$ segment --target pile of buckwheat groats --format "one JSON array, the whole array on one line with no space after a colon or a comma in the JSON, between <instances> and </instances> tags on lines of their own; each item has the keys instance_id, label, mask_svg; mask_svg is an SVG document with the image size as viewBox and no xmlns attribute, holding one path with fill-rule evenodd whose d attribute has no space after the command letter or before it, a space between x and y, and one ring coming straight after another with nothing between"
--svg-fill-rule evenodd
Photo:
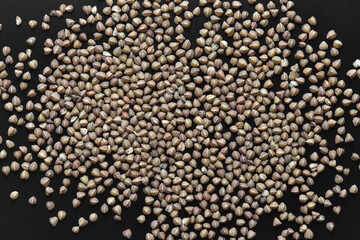
<instances>
[{"instance_id":1,"label":"pile of buckwheat groats","mask_svg":"<svg viewBox=\"0 0 360 240\"><path fill-rule=\"evenodd\" d=\"M331 29L320 44L313 44L318 37L316 18L302 19L294 10L294 2L286 0L257 2L253 0L241 1L201 0L190 4L190 0L106 0L106 7L100 10L95 6L85 5L82 9L88 17L76 21L64 15L74 11L74 7L63 5L44 16L41 29L49 31L51 17L65 18L66 28L58 32L57 39L45 39L44 54L54 57L48 66L39 71L37 60L32 58L31 48L36 44L36 37L31 37L26 41L30 48L13 58L10 47L4 47L2 52L5 60L0 62L0 88L4 109L12 113L4 148L0 153L0 159L12 159L1 169L5 175L19 171L20 178L26 180L36 171L44 173L41 182L47 196L67 193L70 184L77 184L77 192L71 203L75 209L81 204L97 205L103 214L112 214L115 220L122 221L122 210L137 201L139 190L145 194L145 205L137 219L139 223L150 224L152 231L146 234L146 240L159 239L254 239L256 225L264 213L277 212L273 222L274 227L286 226L277 239L314 239L311 222L322 222L330 232L334 229L334 222L328 222L321 212L321 207L330 208L338 215L342 208L332 203L332 198L345 198L348 192L355 194L359 191L355 184L347 190L340 185L351 171L338 163L346 151L343 144L353 142L354 138L345 126L345 115L350 115L354 127L359 126L360 95L346 87L345 81L338 78L342 60L338 58L342 42L338 40L336 32ZM330 167L337 171L334 186L321 196L312 189L317 177ZM298 195L300 215L290 212L283 197L285 191ZM31 147L22 146L11 140L23 126L29 131L28 138ZM96 213L89 213L89 217L81 217L72 229L74 233L99 218ZM68 215L60 209L49 221L54 227ZM189 41L186 28L200 27L196 41ZM7 68L10 64L15 66L15 76L21 81L8 79ZM82 32L84 25L96 25L96 31L91 35ZM53 178L61 178L62 186L55 190L51 183ZM360 75L360 70L353 69L347 72L349 79ZM322 134L329 130L336 132L335 138L327 139ZM28 81L38 81L37 89L28 89ZM50 212L55 208L55 203L49 200L45 205ZM132 231L128 229L122 233L125 238L131 239ZM297 228L286 228L287 222L296 222ZM28 25L33 29L37 28L37 21L31 20ZM15 191L10 194L11 199L18 199L19 193ZM16 17L16 26L22 26L22 18ZM33 195L28 204L35 205L37 200ZM358 161L360 156L353 152L352 161ZM26 103L19 96L24 93L28 94ZM106 202L99 201L99 195L106 195ZM203 17L206 21L194 23L197 17ZM155 221L145 221L149 215L155 216ZM360 62L355 62L354 67L360 67ZM337 147L331 148L329 142Z\"/></svg>"}]
</instances>

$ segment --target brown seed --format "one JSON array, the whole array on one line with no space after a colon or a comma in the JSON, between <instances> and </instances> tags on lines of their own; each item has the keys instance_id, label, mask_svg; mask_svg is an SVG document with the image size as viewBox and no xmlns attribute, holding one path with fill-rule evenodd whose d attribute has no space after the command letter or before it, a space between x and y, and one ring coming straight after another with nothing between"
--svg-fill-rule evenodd
<instances>
[{"instance_id":1,"label":"brown seed","mask_svg":"<svg viewBox=\"0 0 360 240\"><path fill-rule=\"evenodd\" d=\"M327 34L326 39L330 40L334 40L337 36L336 32L334 30L330 30Z\"/></svg>"},{"instance_id":2,"label":"brown seed","mask_svg":"<svg viewBox=\"0 0 360 240\"><path fill-rule=\"evenodd\" d=\"M17 131L17 129L11 126L8 128L8 136L10 137L16 135Z\"/></svg>"},{"instance_id":3,"label":"brown seed","mask_svg":"<svg viewBox=\"0 0 360 240\"><path fill-rule=\"evenodd\" d=\"M55 203L52 201L47 201L46 204L46 208L50 211L52 211L55 207Z\"/></svg>"},{"instance_id":4,"label":"brown seed","mask_svg":"<svg viewBox=\"0 0 360 240\"><path fill-rule=\"evenodd\" d=\"M333 212L338 215L340 214L341 208L340 206L334 206L333 208Z\"/></svg>"},{"instance_id":5,"label":"brown seed","mask_svg":"<svg viewBox=\"0 0 360 240\"><path fill-rule=\"evenodd\" d=\"M352 153L351 160L356 161L358 161L360 158L360 156L356 153Z\"/></svg>"},{"instance_id":6,"label":"brown seed","mask_svg":"<svg viewBox=\"0 0 360 240\"><path fill-rule=\"evenodd\" d=\"M282 224L280 220L278 218L274 218L273 225L275 227L280 226Z\"/></svg>"},{"instance_id":7,"label":"brown seed","mask_svg":"<svg viewBox=\"0 0 360 240\"><path fill-rule=\"evenodd\" d=\"M4 175L7 175L5 176L9 175L9 174L11 170L9 166L3 166L2 169L2 173L3 171Z\"/></svg>"},{"instance_id":8,"label":"brown seed","mask_svg":"<svg viewBox=\"0 0 360 240\"><path fill-rule=\"evenodd\" d=\"M50 29L50 25L45 22L44 23L43 21L41 26L43 31L48 31Z\"/></svg>"},{"instance_id":9,"label":"brown seed","mask_svg":"<svg viewBox=\"0 0 360 240\"><path fill-rule=\"evenodd\" d=\"M37 201L37 199L33 196L31 197L30 197L28 201L30 205L36 205Z\"/></svg>"},{"instance_id":10,"label":"brown seed","mask_svg":"<svg viewBox=\"0 0 360 240\"><path fill-rule=\"evenodd\" d=\"M131 229L127 229L123 231L122 234L125 238L130 239L131 239L132 235L132 233Z\"/></svg>"},{"instance_id":11,"label":"brown seed","mask_svg":"<svg viewBox=\"0 0 360 240\"><path fill-rule=\"evenodd\" d=\"M58 222L58 218L56 217L50 217L49 220L50 224L54 227L56 227L56 226Z\"/></svg>"},{"instance_id":12,"label":"brown seed","mask_svg":"<svg viewBox=\"0 0 360 240\"><path fill-rule=\"evenodd\" d=\"M73 12L74 8L73 5L68 5L65 7L65 11L70 13Z\"/></svg>"},{"instance_id":13,"label":"brown seed","mask_svg":"<svg viewBox=\"0 0 360 240\"><path fill-rule=\"evenodd\" d=\"M137 221L141 224L145 222L146 217L144 215L140 215L137 219Z\"/></svg>"},{"instance_id":14,"label":"brown seed","mask_svg":"<svg viewBox=\"0 0 360 240\"><path fill-rule=\"evenodd\" d=\"M343 43L342 42L338 40L334 40L333 47L337 49L340 49L342 47Z\"/></svg>"},{"instance_id":15,"label":"brown seed","mask_svg":"<svg viewBox=\"0 0 360 240\"><path fill-rule=\"evenodd\" d=\"M16 16L16 25L19 26L22 24L22 19L18 16Z\"/></svg>"},{"instance_id":16,"label":"brown seed","mask_svg":"<svg viewBox=\"0 0 360 240\"><path fill-rule=\"evenodd\" d=\"M29 46L33 47L34 46L36 42L36 38L35 37L31 37L27 39L26 42Z\"/></svg>"},{"instance_id":17,"label":"brown seed","mask_svg":"<svg viewBox=\"0 0 360 240\"><path fill-rule=\"evenodd\" d=\"M57 215L59 220L61 220L65 219L66 215L66 212L62 210L60 210Z\"/></svg>"},{"instance_id":18,"label":"brown seed","mask_svg":"<svg viewBox=\"0 0 360 240\"><path fill-rule=\"evenodd\" d=\"M350 79L354 79L356 75L356 69L352 69L347 72L347 75Z\"/></svg>"},{"instance_id":19,"label":"brown seed","mask_svg":"<svg viewBox=\"0 0 360 240\"><path fill-rule=\"evenodd\" d=\"M101 207L101 211L103 214L107 213L109 209L107 205L105 204L104 203Z\"/></svg>"},{"instance_id":20,"label":"brown seed","mask_svg":"<svg viewBox=\"0 0 360 240\"><path fill-rule=\"evenodd\" d=\"M35 29L37 26L37 21L35 20L30 20L29 23L28 23L31 29Z\"/></svg>"},{"instance_id":21,"label":"brown seed","mask_svg":"<svg viewBox=\"0 0 360 240\"><path fill-rule=\"evenodd\" d=\"M10 197L12 200L16 200L19 196L19 193L16 191L14 191L10 193Z\"/></svg>"},{"instance_id":22,"label":"brown seed","mask_svg":"<svg viewBox=\"0 0 360 240\"><path fill-rule=\"evenodd\" d=\"M96 222L98 218L98 215L96 213L92 213L91 215L90 213L89 220L92 222Z\"/></svg>"},{"instance_id":23,"label":"brown seed","mask_svg":"<svg viewBox=\"0 0 360 240\"><path fill-rule=\"evenodd\" d=\"M81 219L80 217L78 221L79 227L85 227L88 223L88 222L85 218L81 217Z\"/></svg>"},{"instance_id":24,"label":"brown seed","mask_svg":"<svg viewBox=\"0 0 360 240\"><path fill-rule=\"evenodd\" d=\"M314 235L312 231L309 229L308 228L305 232L304 237L306 239L313 239Z\"/></svg>"},{"instance_id":25,"label":"brown seed","mask_svg":"<svg viewBox=\"0 0 360 240\"><path fill-rule=\"evenodd\" d=\"M315 40L313 39L317 38L318 34L315 30L311 30L309 33L309 40Z\"/></svg>"},{"instance_id":26,"label":"brown seed","mask_svg":"<svg viewBox=\"0 0 360 240\"><path fill-rule=\"evenodd\" d=\"M317 22L316 18L313 16L312 17L308 19L308 23L312 26L316 26Z\"/></svg>"},{"instance_id":27,"label":"brown seed","mask_svg":"<svg viewBox=\"0 0 360 240\"><path fill-rule=\"evenodd\" d=\"M328 222L327 224L326 222L326 227L328 231L332 232L335 226L333 222Z\"/></svg>"},{"instance_id":28,"label":"brown seed","mask_svg":"<svg viewBox=\"0 0 360 240\"><path fill-rule=\"evenodd\" d=\"M352 194L357 194L358 192L358 187L356 185L352 185L349 189L349 192Z\"/></svg>"},{"instance_id":29,"label":"brown seed","mask_svg":"<svg viewBox=\"0 0 360 240\"><path fill-rule=\"evenodd\" d=\"M28 64L31 69L36 70L38 68L38 64L37 60L33 59L35 60L28 61L30 62Z\"/></svg>"},{"instance_id":30,"label":"brown seed","mask_svg":"<svg viewBox=\"0 0 360 240\"><path fill-rule=\"evenodd\" d=\"M5 57L7 57L11 52L11 48L7 46L5 46L4 48L3 46L2 52Z\"/></svg>"},{"instance_id":31,"label":"brown seed","mask_svg":"<svg viewBox=\"0 0 360 240\"><path fill-rule=\"evenodd\" d=\"M78 226L74 226L73 228L72 226L72 232L76 234L79 232L80 228Z\"/></svg>"}]
</instances>

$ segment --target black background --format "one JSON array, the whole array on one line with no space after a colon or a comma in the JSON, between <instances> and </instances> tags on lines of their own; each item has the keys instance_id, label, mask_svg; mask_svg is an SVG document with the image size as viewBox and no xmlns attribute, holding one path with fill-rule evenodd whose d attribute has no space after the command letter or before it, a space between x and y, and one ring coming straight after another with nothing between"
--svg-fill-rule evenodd
<instances>
[{"instance_id":1,"label":"black background","mask_svg":"<svg viewBox=\"0 0 360 240\"><path fill-rule=\"evenodd\" d=\"M140 195L139 201L123 214L123 222L114 221L111 214L102 215L96 207L89 207L86 203L74 210L71 207L71 201L75 191L73 186L65 197L56 197L49 198L57 203L54 211L48 212L45 207L45 202L49 199L45 197L43 188L39 185L40 173L32 174L30 179L25 182L18 178L19 173L11 173L9 178L0 173L0 239L13 240L27 239L31 240L84 239L88 240L103 239L123 239L121 232L130 227L133 231L133 239L144 239L145 233L149 231L150 220L143 225L137 224L136 217L141 214L141 209L143 202ZM0 34L0 47L7 45L13 49L12 54L15 60L19 52L27 48L25 41L29 36L36 36L39 40L34 50L34 58L38 59L42 67L49 63L50 58L42 55L42 41L47 37L53 38L59 29L65 26L64 18L60 19L52 18L50 24L52 28L48 33L42 32L39 26L36 30L31 30L27 24L29 20L34 19L38 21L40 26L43 15L53 9L57 9L61 3L73 4L75 8L74 13L65 15L75 20L84 15L80 7L85 4L95 4L100 7L105 5L103 1L39 0L2 0L0 8L0 21L3 25L3 30ZM356 0L295 0L295 9L305 20L311 16L316 16L318 23L316 29L319 33L319 38L323 40L329 29L335 29L338 34L338 38L344 43L340 56L343 62L340 76L344 77L347 70L351 68L352 63L358 56L360 59L360 46L359 42L360 30L359 23L360 1ZM329 209L322 212L328 220L334 221L336 226L333 233L329 233L325 228L325 223L315 223L311 225L315 233L315 239L360 239L360 211L359 196L350 196L346 199L338 201L342 208L342 213L338 217ZM273 229L272 224L273 215L264 215L255 230L257 234L257 239L275 239L283 228ZM356 151L356 141L346 149L346 156L341 161L341 165L352 168L350 176L345 178L344 187L349 187L353 182L360 184L358 166L349 159L352 151ZM99 212L99 221L95 223L91 223L76 236L71 231L71 227L77 224L77 219L82 216L87 218L91 212ZM316 179L315 189L322 194L333 185L334 170L331 169ZM48 218L55 215L57 211L62 209L67 210L69 216L54 229L48 222ZM2 113L0 119L0 134L6 137L8 113ZM360 79L346 80L347 85L359 92ZM27 132L19 132L14 139L18 142L26 142ZM17 189L20 193L19 199L15 201L9 200L9 193ZM290 194L285 194L284 198L295 206L297 205L296 197ZM34 206L27 205L28 198L33 195L37 196L38 204ZM15 25L15 15L22 16L23 24L20 28ZM0 166L11 164L11 154L6 160L0 160ZM193 22L198 30L203 25L199 19ZM188 36L194 41L197 33L192 31ZM357 130L354 137L359 135ZM269 1L258 1L265 3ZM275 0L277 6L280 4ZM293 225L295 229L299 226Z\"/></svg>"}]
</instances>

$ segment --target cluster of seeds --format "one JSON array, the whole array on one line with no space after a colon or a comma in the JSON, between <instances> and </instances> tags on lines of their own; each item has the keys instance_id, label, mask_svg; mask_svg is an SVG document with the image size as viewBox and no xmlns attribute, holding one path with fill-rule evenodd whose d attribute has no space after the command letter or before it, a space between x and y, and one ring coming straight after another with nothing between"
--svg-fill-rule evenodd
<instances>
[{"instance_id":1,"label":"cluster of seeds","mask_svg":"<svg viewBox=\"0 0 360 240\"><path fill-rule=\"evenodd\" d=\"M356 59L353 63L353 67L355 68L349 70L347 73L347 75L350 79L354 79L357 75L358 78L360 78L360 59Z\"/></svg>"},{"instance_id":2,"label":"cluster of seeds","mask_svg":"<svg viewBox=\"0 0 360 240\"><path fill-rule=\"evenodd\" d=\"M313 43L318 37L316 17L305 20L294 11L294 2L287 0L262 4L255 0L239 1L201 0L195 4L185 0L105 0L106 5L100 12L96 6L87 5L82 8L87 17L77 21L66 17L66 28L58 32L57 39L45 39L44 54L53 57L48 66L38 71L38 60L32 59L32 48L38 39L31 37L26 41L30 48L20 53L15 61L15 75L21 81L19 85L8 79L7 66L14 64L10 47L3 47L4 62L0 62L0 76L1 96L6 110L13 113L9 120L8 136L5 142L7 149L13 151L13 157L8 156L5 149L0 152L0 159L13 159L8 166L1 167L4 174L20 171L20 178L26 180L31 172L40 171L45 174L40 182L47 196L53 195L52 178L63 178L57 194L66 195L70 184L77 184L77 192L72 202L74 209L83 204L97 205L103 214L112 213L115 220L122 221L122 208L130 208L143 191L145 205L137 221L144 224L150 214L156 218L150 222L151 232L146 233L145 239L253 239L256 235L255 228L264 213L277 212L272 225L278 227L294 221L299 227L285 229L278 238L313 239L314 235L310 227L313 221L324 222L329 231L334 230L334 222L327 222L320 207L331 208L338 215L342 207L333 204L331 199L347 197L347 191L355 195L359 190L355 184L348 190L340 186L351 170L338 163L345 153L344 145L353 142L354 138L344 125L348 112L355 127L359 125L360 96L351 89L337 76L341 66L339 50L342 46L335 31L329 31L319 46ZM314 192L315 181L329 167L337 171L334 186L323 194ZM61 18L75 8L64 5L44 17L41 26L44 31L50 30L50 17ZM29 131L28 137L31 147L18 146L11 139L22 125ZM284 193L288 191L298 196L300 212L296 213L288 209ZM80 217L72 230L75 234L90 222L96 222L99 216L92 212L88 218ZM189 41L187 28L194 28L193 20L199 17L204 19L195 41ZM48 220L54 227L67 216L63 209ZM85 25L95 25L95 32L91 35L81 31ZM335 139L326 139L322 134L327 131L335 132ZM37 89L28 89L28 81L38 81ZM49 200L45 205L50 212L55 208L55 203ZM128 229L122 233L125 238L131 239L133 233ZM29 27L36 29L37 21L29 20ZM347 75L352 78L360 71L350 70ZM10 194L11 199L18 199L19 193L15 191ZM22 92L28 93L26 103L20 97ZM32 196L28 201L32 206L38 201ZM22 25L21 17L16 17L16 26ZM351 160L358 161L360 157L354 152ZM105 202L100 200L101 194L106 196Z\"/></svg>"}]
</instances>

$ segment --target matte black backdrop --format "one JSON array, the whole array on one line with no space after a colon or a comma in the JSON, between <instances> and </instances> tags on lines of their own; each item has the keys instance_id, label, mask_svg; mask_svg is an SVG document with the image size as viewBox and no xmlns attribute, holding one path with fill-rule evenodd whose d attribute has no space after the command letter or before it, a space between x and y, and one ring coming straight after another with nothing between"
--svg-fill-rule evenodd
<instances>
[{"instance_id":1,"label":"matte black backdrop","mask_svg":"<svg viewBox=\"0 0 360 240\"><path fill-rule=\"evenodd\" d=\"M41 174L32 175L29 181L23 182L16 176L6 177L0 173L0 239L9 240L27 239L32 240L84 239L88 240L103 239L123 239L121 232L125 229L131 227L133 231L133 239L144 239L144 234L149 231L149 220L143 226L137 223L136 218L141 212L143 201L139 200L130 210L124 212L124 220L120 222L113 221L111 214L104 216L99 213L99 222L90 224L76 236L70 231L71 227L77 224L77 219L81 216L88 217L90 212L99 212L97 207L90 207L85 204L79 208L68 212L68 217L54 228L48 223L48 218L55 215L55 211L50 213L45 208L45 198L43 190L39 183ZM64 26L64 18L60 20L52 18L51 23L52 30L45 34L38 27L36 31L30 29L26 23L31 19L36 19L41 23L42 16L52 9L57 9L61 3L73 4L75 8L74 14L65 16L76 20L82 15L81 6L85 4L96 4L100 6L104 5L103 1L94 0L90 1L80 0L75 1L67 0L1 0L0 13L0 21L3 25L3 30L0 34L0 46L9 45L13 50L12 57L16 58L19 51L23 51L27 47L25 41L30 36L53 38L58 30ZM353 60L360 56L360 46L358 38L360 34L359 24L360 0L295 0L295 10L305 19L314 15L318 21L319 38L323 39L328 30L335 29L344 44L340 56L343 61L342 74L351 67ZM336 240L341 239L360 239L360 227L359 223L360 209L360 196L350 196L345 200L338 201L343 205L341 216L337 216L329 209L324 212L326 217L335 222L336 226L333 234L326 231L324 222L312 224L316 239ZM258 239L275 239L281 230L272 228L272 215L262 217L256 229ZM344 186L349 186L351 182L360 183L358 166L349 160L350 153L355 150L357 143L353 143L349 148L345 160L341 164L352 169L351 177L345 178ZM334 170L330 170L317 180L315 188L321 193L333 185ZM71 209L70 205L74 190L74 185L65 197L53 199L58 203L56 209ZM38 42L34 50L34 57L40 60L40 67L46 66L50 59L42 56L42 42ZM0 128L0 134L6 137L7 125L7 119L10 115L1 109L0 124L5 127ZM19 200L12 202L9 198L9 193L17 189L20 193ZM37 206L29 206L26 200L33 195L37 196L38 202ZM347 81L348 85L358 90L360 86L360 80ZM15 15L21 16L23 20L23 26L19 29L15 24ZM20 132L15 139L25 143L27 132ZM290 194L285 194L286 198L296 204L296 198ZM193 41L197 33L192 31L189 35ZM9 160L3 160L0 165L9 164ZM202 24L200 20L192 24ZM260 1L267 4L268 0L262 0ZM196 26L197 30L201 26Z\"/></svg>"}]
</instances>

